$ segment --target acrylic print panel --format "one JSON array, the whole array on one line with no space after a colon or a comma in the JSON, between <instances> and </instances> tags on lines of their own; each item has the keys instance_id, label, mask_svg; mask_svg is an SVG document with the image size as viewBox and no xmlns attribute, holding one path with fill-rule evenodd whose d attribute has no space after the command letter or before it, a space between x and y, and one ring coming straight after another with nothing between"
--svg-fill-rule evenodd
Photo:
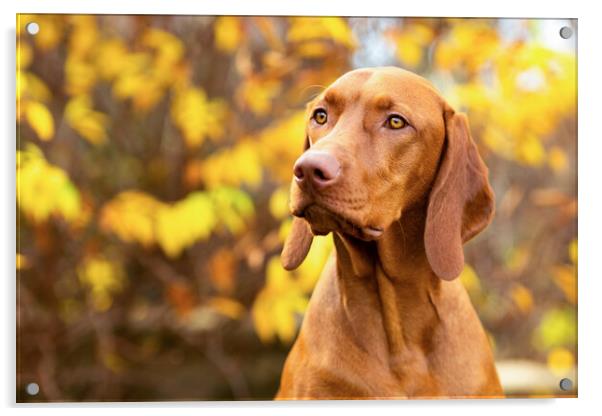
<instances>
[{"instance_id":1,"label":"acrylic print panel","mask_svg":"<svg viewBox=\"0 0 602 416\"><path fill-rule=\"evenodd\" d=\"M17 24L17 401L22 402L405 398L572 397L577 396L577 249L576 20L499 19L80 15L18 15Z\"/></svg>"}]
</instances>

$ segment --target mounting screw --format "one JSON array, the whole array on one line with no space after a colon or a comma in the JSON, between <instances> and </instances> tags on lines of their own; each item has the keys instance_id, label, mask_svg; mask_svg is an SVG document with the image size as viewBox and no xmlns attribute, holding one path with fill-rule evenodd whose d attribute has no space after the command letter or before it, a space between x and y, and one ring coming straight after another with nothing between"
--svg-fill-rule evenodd
<instances>
[{"instance_id":1,"label":"mounting screw","mask_svg":"<svg viewBox=\"0 0 602 416\"><path fill-rule=\"evenodd\" d=\"M573 31L571 27L565 26L561 28L559 33L560 33L561 38L565 39L569 39L573 34Z\"/></svg>"},{"instance_id":2,"label":"mounting screw","mask_svg":"<svg viewBox=\"0 0 602 416\"><path fill-rule=\"evenodd\" d=\"M34 396L38 394L40 390L39 386L37 383L33 382L31 383L29 383L26 387L26 391L30 396Z\"/></svg>"},{"instance_id":3,"label":"mounting screw","mask_svg":"<svg viewBox=\"0 0 602 416\"><path fill-rule=\"evenodd\" d=\"M564 378L560 380L559 386L561 390L566 391L572 390L573 386L573 383L571 379L567 378Z\"/></svg>"},{"instance_id":4,"label":"mounting screw","mask_svg":"<svg viewBox=\"0 0 602 416\"><path fill-rule=\"evenodd\" d=\"M26 25L26 31L31 35L35 35L39 32L40 28L38 23L34 22L31 22Z\"/></svg>"}]
</instances>

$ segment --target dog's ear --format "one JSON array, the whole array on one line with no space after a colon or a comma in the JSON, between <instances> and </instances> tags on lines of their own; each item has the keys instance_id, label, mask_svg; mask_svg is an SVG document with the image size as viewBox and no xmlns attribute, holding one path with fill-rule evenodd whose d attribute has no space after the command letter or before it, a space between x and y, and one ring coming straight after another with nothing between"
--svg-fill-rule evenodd
<instances>
[{"instance_id":1,"label":"dog's ear","mask_svg":"<svg viewBox=\"0 0 602 416\"><path fill-rule=\"evenodd\" d=\"M466 115L455 113L450 109L444 113L446 132L446 136L439 167L429 198L424 239L426 252L429 263L436 275L445 280L452 280L461 274L464 264L463 244L484 229L492 218L494 210L494 195L488 180L488 171L479 154L476 146L471 136Z\"/></svg>"},{"instance_id":2,"label":"dog's ear","mask_svg":"<svg viewBox=\"0 0 602 416\"><path fill-rule=\"evenodd\" d=\"M311 246L313 239L313 235L310 226L304 218L293 217L291 229L285 241L281 256L281 263L286 270L294 270L301 264L307 255ZM308 136L306 136L304 146L304 151L310 148L310 140Z\"/></svg>"},{"instance_id":3,"label":"dog's ear","mask_svg":"<svg viewBox=\"0 0 602 416\"><path fill-rule=\"evenodd\" d=\"M301 264L307 255L311 246L313 240L313 236L309 224L303 218L293 217L292 224L290 232L287 237L281 254L281 260L283 267L287 270L294 270Z\"/></svg>"}]
</instances>

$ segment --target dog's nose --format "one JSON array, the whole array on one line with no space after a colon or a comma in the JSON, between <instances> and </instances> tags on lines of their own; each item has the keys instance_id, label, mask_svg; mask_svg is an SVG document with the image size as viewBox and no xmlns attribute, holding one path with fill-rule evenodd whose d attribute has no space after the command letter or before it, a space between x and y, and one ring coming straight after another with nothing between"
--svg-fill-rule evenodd
<instances>
[{"instance_id":1,"label":"dog's nose","mask_svg":"<svg viewBox=\"0 0 602 416\"><path fill-rule=\"evenodd\" d=\"M336 158L329 153L324 151L310 150L302 155L296 162L294 166L294 174L296 182L301 186L309 182L315 188L320 189L333 184L339 175L340 171L340 165Z\"/></svg>"}]
</instances>

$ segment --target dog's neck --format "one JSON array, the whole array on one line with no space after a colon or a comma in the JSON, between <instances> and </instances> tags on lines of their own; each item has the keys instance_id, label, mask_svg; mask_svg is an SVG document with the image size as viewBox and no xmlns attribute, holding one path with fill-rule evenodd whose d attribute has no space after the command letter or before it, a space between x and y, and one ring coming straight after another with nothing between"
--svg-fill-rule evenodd
<instances>
[{"instance_id":1,"label":"dog's neck","mask_svg":"<svg viewBox=\"0 0 602 416\"><path fill-rule=\"evenodd\" d=\"M426 219L426 202L408 209L403 212L400 219L391 224L382 237L376 242L377 252L377 258L385 273L391 280L405 285L430 286L434 283L438 283L439 279L426 278L434 275L427 258L424 242L424 238Z\"/></svg>"},{"instance_id":2,"label":"dog's neck","mask_svg":"<svg viewBox=\"0 0 602 416\"><path fill-rule=\"evenodd\" d=\"M337 251L337 262L340 296L348 311L347 315L363 314L365 311L353 311L354 305L358 305L358 309L362 307L362 298L374 299L381 307L372 309L381 316L372 316L373 322L381 324L387 341L389 357L412 357L414 351L425 351L425 330L434 328L440 320L436 304L441 283L430 268L425 252L423 238L425 221L423 206L405 212L401 219L388 228L381 239L376 242L365 242L335 233L334 239ZM393 367L401 368L407 366L407 361Z\"/></svg>"},{"instance_id":3,"label":"dog's neck","mask_svg":"<svg viewBox=\"0 0 602 416\"><path fill-rule=\"evenodd\" d=\"M359 277L366 277L375 276L376 269L380 267L389 280L403 287L413 286L426 288L438 283L439 279L430 279L434 274L428 262L424 244L424 234L426 217L424 204L419 204L404 211L400 219L390 225L379 240L371 242L365 242L343 234L335 233L334 238L337 251L337 262L345 273Z\"/></svg>"}]
</instances>

